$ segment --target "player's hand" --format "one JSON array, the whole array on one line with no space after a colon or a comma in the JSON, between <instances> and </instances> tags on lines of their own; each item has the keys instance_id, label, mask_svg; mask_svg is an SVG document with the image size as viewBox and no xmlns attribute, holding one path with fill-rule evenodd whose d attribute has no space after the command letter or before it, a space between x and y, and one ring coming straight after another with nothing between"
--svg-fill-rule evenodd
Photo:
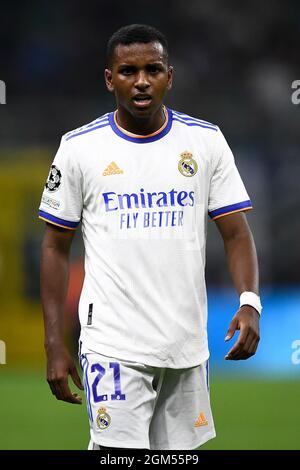
<instances>
[{"instance_id":1,"label":"player's hand","mask_svg":"<svg viewBox=\"0 0 300 470\"><path fill-rule=\"evenodd\" d=\"M76 393L72 393L68 384L68 375L71 376L74 383L79 389L83 390L83 386L74 362L65 346L57 346L46 349L47 355L47 380L52 392L58 400L62 400L74 404L82 404L82 398Z\"/></svg>"},{"instance_id":2,"label":"player's hand","mask_svg":"<svg viewBox=\"0 0 300 470\"><path fill-rule=\"evenodd\" d=\"M233 336L236 330L240 331L239 338L224 358L227 360L240 360L247 359L255 354L259 341L259 321L260 317L257 311L251 306L244 305L236 313L231 322L226 336L224 341L229 341Z\"/></svg>"}]
</instances>

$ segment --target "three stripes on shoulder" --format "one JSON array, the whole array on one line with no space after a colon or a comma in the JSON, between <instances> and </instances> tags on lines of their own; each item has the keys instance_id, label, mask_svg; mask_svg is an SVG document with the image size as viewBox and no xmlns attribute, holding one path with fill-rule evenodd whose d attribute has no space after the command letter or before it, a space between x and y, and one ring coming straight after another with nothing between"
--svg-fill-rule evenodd
<instances>
[{"instance_id":1,"label":"three stripes on shoulder","mask_svg":"<svg viewBox=\"0 0 300 470\"><path fill-rule=\"evenodd\" d=\"M89 132L109 125L109 113L107 113L88 124L71 131L64 135L64 139L68 141L69 140L75 137ZM218 131L218 127L215 125L207 121L189 116L189 115L172 110L172 120L179 122L188 126L196 126L217 131Z\"/></svg>"}]
</instances>

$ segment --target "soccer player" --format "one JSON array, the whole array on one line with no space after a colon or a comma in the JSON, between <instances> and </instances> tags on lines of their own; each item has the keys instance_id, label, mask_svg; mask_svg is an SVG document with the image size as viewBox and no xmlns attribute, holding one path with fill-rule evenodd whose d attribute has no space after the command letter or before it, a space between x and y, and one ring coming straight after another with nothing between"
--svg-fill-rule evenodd
<instances>
[{"instance_id":1,"label":"soccer player","mask_svg":"<svg viewBox=\"0 0 300 470\"><path fill-rule=\"evenodd\" d=\"M228 361L246 359L255 354L259 339L259 319L261 308L258 292L258 270L255 246L244 212L251 209L251 203L235 164L231 150L217 125L168 108L163 104L166 92L171 89L173 72L168 60L168 47L165 37L154 28L144 25L132 25L121 28L109 39L107 51L106 86L115 96L117 109L63 136L48 177L41 201L39 217L47 222L41 257L41 293L44 315L48 383L57 399L79 404L82 399L69 389L68 374L79 389L83 388L75 364L63 341L63 317L68 283L69 253L74 233L80 222L85 246L85 278L79 306L81 329L79 352L90 424L90 449L195 449L216 435L210 405L208 383L207 304L204 272L207 216L214 220L222 236L232 278L240 300L240 307L233 317L225 339L230 340L238 329L238 339L225 357Z\"/></svg>"}]
</instances>

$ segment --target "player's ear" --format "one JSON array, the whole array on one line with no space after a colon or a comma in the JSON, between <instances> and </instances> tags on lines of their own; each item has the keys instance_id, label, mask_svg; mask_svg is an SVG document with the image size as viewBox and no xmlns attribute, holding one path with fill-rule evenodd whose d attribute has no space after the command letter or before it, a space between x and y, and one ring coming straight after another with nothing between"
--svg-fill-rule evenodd
<instances>
[{"instance_id":1,"label":"player's ear","mask_svg":"<svg viewBox=\"0 0 300 470\"><path fill-rule=\"evenodd\" d=\"M167 90L170 90L172 88L173 76L173 68L174 67L170 66L168 68L168 81Z\"/></svg>"},{"instance_id":2,"label":"player's ear","mask_svg":"<svg viewBox=\"0 0 300 470\"><path fill-rule=\"evenodd\" d=\"M104 77L107 89L111 92L114 92L114 88L112 76L112 71L109 69L105 69L104 73Z\"/></svg>"}]
</instances>

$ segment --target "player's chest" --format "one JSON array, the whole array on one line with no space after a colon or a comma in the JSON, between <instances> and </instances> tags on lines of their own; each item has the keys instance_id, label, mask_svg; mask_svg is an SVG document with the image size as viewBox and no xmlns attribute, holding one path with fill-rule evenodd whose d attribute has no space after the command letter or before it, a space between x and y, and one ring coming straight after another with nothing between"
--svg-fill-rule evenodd
<instances>
[{"instance_id":1,"label":"player's chest","mask_svg":"<svg viewBox=\"0 0 300 470\"><path fill-rule=\"evenodd\" d=\"M143 145L142 144L115 148L105 148L100 152L94 151L84 157L83 178L84 192L87 194L112 191L116 193L134 191L142 188L146 191L159 192L174 189L178 191L189 191L204 187L209 179L209 161L205 154L200 149L196 149L191 146L169 145L165 147Z\"/></svg>"}]
</instances>

